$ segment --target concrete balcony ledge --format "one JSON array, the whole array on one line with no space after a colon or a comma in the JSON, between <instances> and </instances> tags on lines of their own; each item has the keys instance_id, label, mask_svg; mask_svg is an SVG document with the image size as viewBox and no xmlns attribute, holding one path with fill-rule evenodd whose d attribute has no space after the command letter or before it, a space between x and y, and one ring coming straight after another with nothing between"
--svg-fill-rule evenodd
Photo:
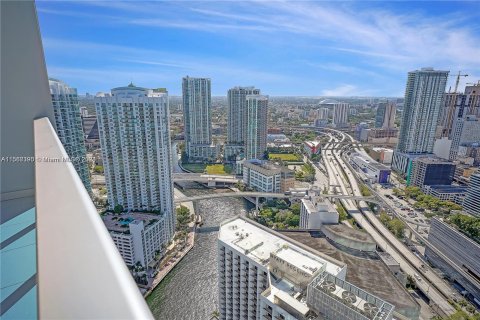
<instances>
[{"instance_id":1,"label":"concrete balcony ledge","mask_svg":"<svg viewBox=\"0 0 480 320\"><path fill-rule=\"evenodd\" d=\"M48 118L34 120L36 209L37 217L38 318L49 319L153 319L150 311L94 206L88 194L67 155Z\"/></svg>"}]
</instances>

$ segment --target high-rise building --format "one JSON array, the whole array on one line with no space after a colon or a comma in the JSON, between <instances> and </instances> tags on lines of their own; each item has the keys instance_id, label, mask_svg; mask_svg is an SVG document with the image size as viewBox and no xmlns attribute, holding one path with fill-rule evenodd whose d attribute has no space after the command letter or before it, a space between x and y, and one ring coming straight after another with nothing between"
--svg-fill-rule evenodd
<instances>
[{"instance_id":1,"label":"high-rise building","mask_svg":"<svg viewBox=\"0 0 480 320\"><path fill-rule=\"evenodd\" d=\"M279 233L244 218L233 218L222 223L218 235L218 279L220 319L225 320L248 319L287 319L292 320L323 319L354 320L381 319L388 320L392 318L395 307L389 303L345 281L347 265L322 253L315 251Z\"/></svg>"},{"instance_id":2,"label":"high-rise building","mask_svg":"<svg viewBox=\"0 0 480 320\"><path fill-rule=\"evenodd\" d=\"M451 134L451 143L449 155L448 159L452 161L456 160L460 144L461 145L467 145L480 142L480 118L478 118L474 115L467 115L462 117L456 117L454 121L453 128Z\"/></svg>"},{"instance_id":3,"label":"high-rise building","mask_svg":"<svg viewBox=\"0 0 480 320\"><path fill-rule=\"evenodd\" d=\"M448 77L448 71L439 71L432 68L423 68L420 70L409 72L406 88L404 106L398 144L393 159L392 168L398 172L405 174L408 172L411 165L411 159L410 155L427 154L431 154L433 150L436 128Z\"/></svg>"},{"instance_id":4,"label":"high-rise building","mask_svg":"<svg viewBox=\"0 0 480 320\"><path fill-rule=\"evenodd\" d=\"M187 155L189 159L202 160L216 160L218 153L218 147L212 144L211 106L211 80L208 78L193 78L188 76L183 78L182 82L183 104L183 109L186 150Z\"/></svg>"},{"instance_id":5,"label":"high-rise building","mask_svg":"<svg viewBox=\"0 0 480 320\"><path fill-rule=\"evenodd\" d=\"M71 87L59 80L50 78L49 83L55 119L56 125L56 132L66 151L70 161L72 162L86 189L90 193L92 192L90 180L90 176L86 152L84 134L82 124L82 119L78 102L77 90Z\"/></svg>"},{"instance_id":6,"label":"high-rise building","mask_svg":"<svg viewBox=\"0 0 480 320\"><path fill-rule=\"evenodd\" d=\"M437 132L437 137L440 138L446 137L447 138L452 139L452 132L456 118L462 118L467 115L472 115L480 117L480 83L472 86L466 86L464 93L446 93L439 118Z\"/></svg>"},{"instance_id":7,"label":"high-rise building","mask_svg":"<svg viewBox=\"0 0 480 320\"><path fill-rule=\"evenodd\" d=\"M127 210L159 210L166 221L165 233L170 237L174 234L173 182L172 175L172 155L170 137L168 94L165 89L148 89L135 86L131 84L125 87L112 88L111 93L99 93L95 98L95 102L106 182L108 194L108 200L110 208L120 205Z\"/></svg>"},{"instance_id":8,"label":"high-rise building","mask_svg":"<svg viewBox=\"0 0 480 320\"><path fill-rule=\"evenodd\" d=\"M464 210L467 212L480 217L480 173L476 173L471 175L466 196L463 205Z\"/></svg>"},{"instance_id":9,"label":"high-rise building","mask_svg":"<svg viewBox=\"0 0 480 320\"><path fill-rule=\"evenodd\" d=\"M263 95L248 95L246 98L246 105L247 109L246 124L245 159L249 160L252 159L262 159L267 147L267 126L268 104L268 97Z\"/></svg>"},{"instance_id":10,"label":"high-rise building","mask_svg":"<svg viewBox=\"0 0 480 320\"><path fill-rule=\"evenodd\" d=\"M334 126L338 128L341 127L346 127L348 124L348 120L349 104L345 103L335 103L333 109L333 122Z\"/></svg>"},{"instance_id":11,"label":"high-rise building","mask_svg":"<svg viewBox=\"0 0 480 320\"><path fill-rule=\"evenodd\" d=\"M328 108L324 107L317 109L317 119L324 120L328 120L329 118L329 112L330 112Z\"/></svg>"},{"instance_id":12,"label":"high-rise building","mask_svg":"<svg viewBox=\"0 0 480 320\"><path fill-rule=\"evenodd\" d=\"M225 147L225 159L233 160L238 155L244 153L245 146L247 139L247 101L246 97L250 95L260 95L260 90L253 87L235 87L228 90L227 100L228 98L227 123L227 141Z\"/></svg>"},{"instance_id":13,"label":"high-rise building","mask_svg":"<svg viewBox=\"0 0 480 320\"><path fill-rule=\"evenodd\" d=\"M396 112L396 108L395 104L386 102L382 102L378 104L375 121L375 127L378 128L394 128L395 118Z\"/></svg>"}]
</instances>

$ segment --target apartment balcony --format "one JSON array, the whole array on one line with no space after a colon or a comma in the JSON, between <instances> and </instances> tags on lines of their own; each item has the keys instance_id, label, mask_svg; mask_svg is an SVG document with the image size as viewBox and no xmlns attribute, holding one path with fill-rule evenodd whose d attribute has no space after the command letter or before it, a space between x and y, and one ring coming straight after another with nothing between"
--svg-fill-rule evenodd
<instances>
[{"instance_id":1,"label":"apartment balcony","mask_svg":"<svg viewBox=\"0 0 480 320\"><path fill-rule=\"evenodd\" d=\"M154 319L97 211L73 166L70 162L35 162L35 171L37 246L38 312L39 318L50 319L85 318L136 319ZM35 157L43 159L60 159L68 157L47 117L34 121Z\"/></svg>"}]
</instances>

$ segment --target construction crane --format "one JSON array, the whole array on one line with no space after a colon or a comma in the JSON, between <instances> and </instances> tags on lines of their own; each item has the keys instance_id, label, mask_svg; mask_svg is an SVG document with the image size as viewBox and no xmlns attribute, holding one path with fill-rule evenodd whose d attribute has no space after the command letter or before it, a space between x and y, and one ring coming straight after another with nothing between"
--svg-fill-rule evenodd
<instances>
[{"instance_id":1,"label":"construction crane","mask_svg":"<svg viewBox=\"0 0 480 320\"><path fill-rule=\"evenodd\" d=\"M457 78L456 79L455 88L453 93L457 93L458 88L460 79L460 77L466 77L469 75L467 74L461 74L461 72L460 70L456 76ZM451 76L455 76L456 75L449 75ZM450 91L451 87L450 87L449 92L450 94Z\"/></svg>"}]
</instances>

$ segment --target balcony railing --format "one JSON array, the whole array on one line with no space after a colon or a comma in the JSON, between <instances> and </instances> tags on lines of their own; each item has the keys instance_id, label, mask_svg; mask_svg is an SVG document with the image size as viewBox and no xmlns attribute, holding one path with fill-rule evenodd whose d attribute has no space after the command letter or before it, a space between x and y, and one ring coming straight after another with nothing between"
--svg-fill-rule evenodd
<instances>
[{"instance_id":1,"label":"balcony railing","mask_svg":"<svg viewBox=\"0 0 480 320\"><path fill-rule=\"evenodd\" d=\"M35 176L37 227L38 287L38 302L39 318L48 319L101 319L153 319L151 312L136 285L71 162L67 160L67 155L52 126L47 118L34 120L35 158Z\"/></svg>"}]
</instances>

